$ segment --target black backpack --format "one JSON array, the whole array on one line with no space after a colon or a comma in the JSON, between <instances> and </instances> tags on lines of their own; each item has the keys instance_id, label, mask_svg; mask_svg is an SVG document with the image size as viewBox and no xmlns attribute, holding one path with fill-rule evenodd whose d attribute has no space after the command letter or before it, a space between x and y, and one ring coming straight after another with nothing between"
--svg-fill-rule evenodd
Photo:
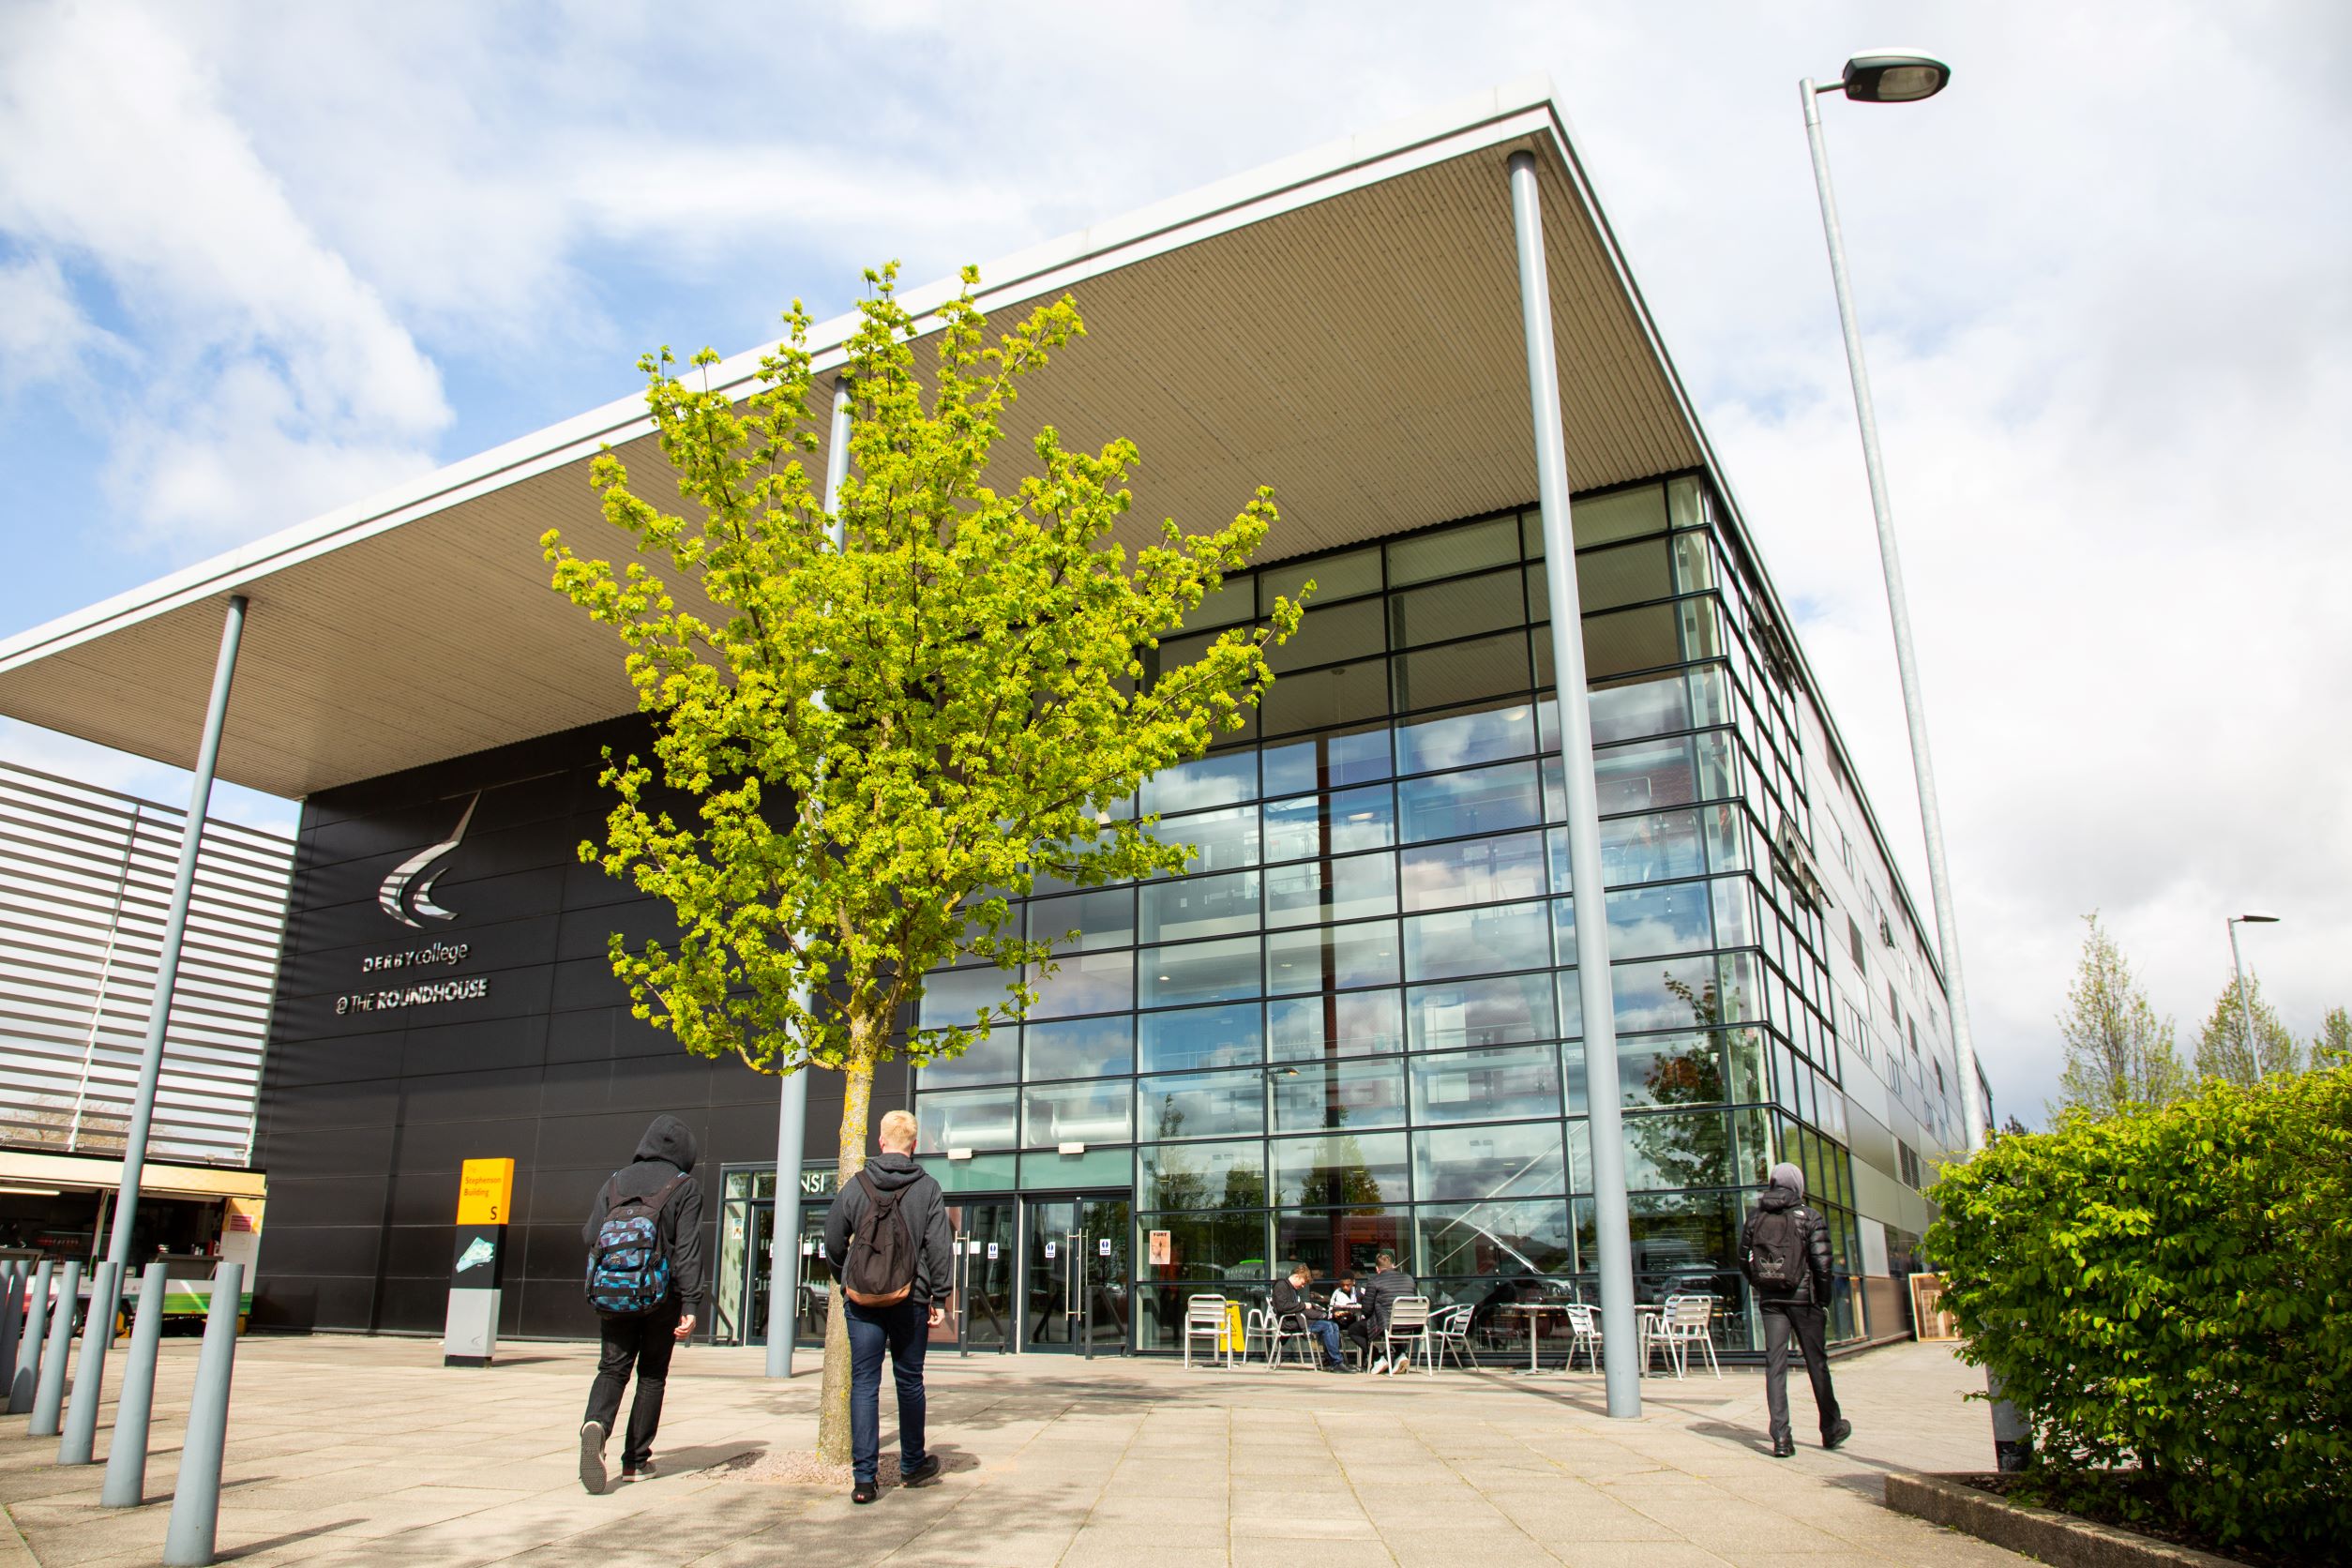
<instances>
[{"instance_id":1,"label":"black backpack","mask_svg":"<svg viewBox=\"0 0 2352 1568\"><path fill-rule=\"evenodd\" d=\"M1795 1206L1779 1210L1760 1209L1751 1222L1741 1261L1746 1278L1759 1289L1768 1292L1792 1292L1805 1278L1810 1265L1804 1255L1803 1209Z\"/></svg>"},{"instance_id":2,"label":"black backpack","mask_svg":"<svg viewBox=\"0 0 2352 1568\"><path fill-rule=\"evenodd\" d=\"M910 1297L916 1271L917 1247L911 1229L898 1213L901 1201L915 1183L886 1193L862 1169L856 1179L867 1194L867 1206L852 1235L841 1270L841 1287L850 1301L868 1307L893 1305Z\"/></svg>"},{"instance_id":3,"label":"black backpack","mask_svg":"<svg viewBox=\"0 0 2352 1568\"><path fill-rule=\"evenodd\" d=\"M671 1296L672 1268L659 1232L660 1214L665 1202L689 1178L682 1172L651 1193L616 1200L600 1223L588 1258L585 1287L590 1305L603 1317L641 1317L660 1307Z\"/></svg>"}]
</instances>

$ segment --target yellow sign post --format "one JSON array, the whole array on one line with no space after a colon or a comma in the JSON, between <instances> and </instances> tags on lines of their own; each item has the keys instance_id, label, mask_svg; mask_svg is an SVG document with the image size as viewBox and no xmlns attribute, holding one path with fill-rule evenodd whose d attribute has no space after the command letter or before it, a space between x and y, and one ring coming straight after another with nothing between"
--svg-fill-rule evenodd
<instances>
[{"instance_id":1,"label":"yellow sign post","mask_svg":"<svg viewBox=\"0 0 2352 1568\"><path fill-rule=\"evenodd\" d=\"M511 1157L482 1159L468 1159L463 1162L456 1222L460 1225L505 1225L510 1222L511 1205L515 1163Z\"/></svg>"}]
</instances>

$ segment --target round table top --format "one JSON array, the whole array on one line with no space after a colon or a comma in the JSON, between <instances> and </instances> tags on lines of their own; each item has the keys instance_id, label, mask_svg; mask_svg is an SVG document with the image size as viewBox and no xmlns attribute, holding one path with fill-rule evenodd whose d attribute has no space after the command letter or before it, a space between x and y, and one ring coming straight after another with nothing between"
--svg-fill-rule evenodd
<instances>
[{"instance_id":1,"label":"round table top","mask_svg":"<svg viewBox=\"0 0 2352 1568\"><path fill-rule=\"evenodd\" d=\"M1563 1312L1569 1309L1567 1304L1520 1303L1503 1304L1501 1310L1508 1312L1536 1313L1545 1312Z\"/></svg>"}]
</instances>

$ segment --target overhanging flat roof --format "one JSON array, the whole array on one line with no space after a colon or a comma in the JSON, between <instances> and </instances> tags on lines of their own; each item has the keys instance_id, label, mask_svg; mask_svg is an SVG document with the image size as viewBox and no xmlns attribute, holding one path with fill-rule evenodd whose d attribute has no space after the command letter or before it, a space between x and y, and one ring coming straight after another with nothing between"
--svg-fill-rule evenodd
<instances>
[{"instance_id":1,"label":"overhanging flat roof","mask_svg":"<svg viewBox=\"0 0 2352 1568\"><path fill-rule=\"evenodd\" d=\"M1326 146L984 266L984 306L995 312L1070 293L1090 331L1028 384L1007 424L1007 462L1026 460L1029 434L1048 421L1081 445L1124 434L1140 445L1130 545L1169 515L1194 529L1229 520L1259 482L1274 486L1283 516L1262 559L1277 559L1530 500L1535 486L1505 160L1523 146L1538 156L1573 485L1579 490L1711 464L1696 420L1594 199L1547 83L1533 82ZM173 765L191 766L227 594L252 600L219 774L238 784L291 797L632 712L615 640L551 591L536 539L556 525L592 554L614 552L585 477L590 458L610 444L641 480L661 471L641 399L631 396L0 643L0 712ZM812 329L821 381L842 363L853 314ZM714 379L749 391L761 350L729 358ZM918 314L951 295L943 282L904 295Z\"/></svg>"}]
</instances>

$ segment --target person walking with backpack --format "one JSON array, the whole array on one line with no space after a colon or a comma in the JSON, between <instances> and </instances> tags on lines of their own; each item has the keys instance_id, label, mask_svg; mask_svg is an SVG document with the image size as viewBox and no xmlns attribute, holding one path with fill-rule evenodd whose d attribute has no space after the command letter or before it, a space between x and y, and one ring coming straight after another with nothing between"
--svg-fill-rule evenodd
<instances>
[{"instance_id":1,"label":"person walking with backpack","mask_svg":"<svg viewBox=\"0 0 2352 1568\"><path fill-rule=\"evenodd\" d=\"M691 1172L698 1153L691 1131L678 1117L664 1115L654 1118L629 1164L604 1183L581 1233L590 1249L585 1290L601 1321L602 1351L580 1435L579 1479L591 1495L601 1495L608 1482L605 1448L633 1368L638 1381L623 1451L622 1482L648 1480L656 1473L651 1446L658 1427L671 1350L693 1333L704 1302L704 1269L701 1244L702 1194Z\"/></svg>"},{"instance_id":2,"label":"person walking with backpack","mask_svg":"<svg viewBox=\"0 0 2352 1568\"><path fill-rule=\"evenodd\" d=\"M901 1485L921 1485L940 1473L940 1460L926 1451L924 1363L929 1330L944 1322L944 1305L952 1289L953 1243L942 1187L912 1157L918 1128L912 1113L895 1109L882 1117L878 1137L882 1152L841 1189L826 1216L825 1256L836 1260L852 1356L851 1400L854 1504L871 1503L876 1496L880 1441L879 1403L882 1363L886 1350L893 1365L899 1425Z\"/></svg>"},{"instance_id":3,"label":"person walking with backpack","mask_svg":"<svg viewBox=\"0 0 2352 1568\"><path fill-rule=\"evenodd\" d=\"M1756 1291L1766 1334L1766 1391L1772 1456L1788 1457L1795 1453L1786 1393L1791 1335L1802 1349L1815 1398L1824 1449L1834 1450L1851 1435L1851 1423L1841 1416L1826 1358L1826 1309L1832 1299L1832 1261L1826 1217L1802 1204L1804 1178L1797 1165L1784 1162L1772 1167L1766 1188L1743 1225L1740 1246L1742 1271Z\"/></svg>"}]
</instances>

